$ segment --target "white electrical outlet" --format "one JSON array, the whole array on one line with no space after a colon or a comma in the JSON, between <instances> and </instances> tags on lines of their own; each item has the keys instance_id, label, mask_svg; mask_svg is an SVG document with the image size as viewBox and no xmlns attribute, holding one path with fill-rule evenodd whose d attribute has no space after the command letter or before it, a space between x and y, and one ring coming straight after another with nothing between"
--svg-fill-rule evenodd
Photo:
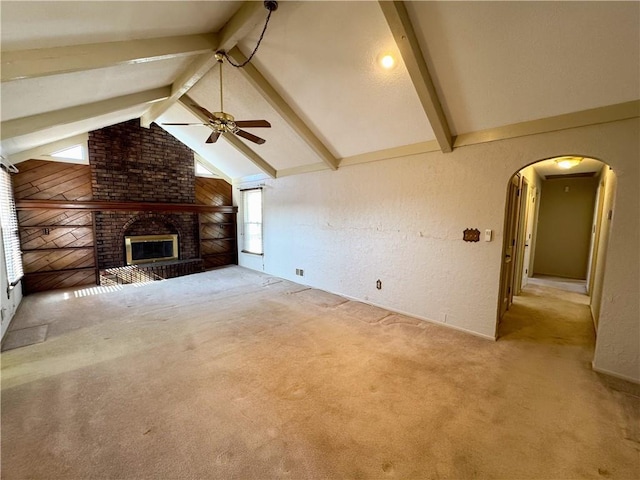
<instances>
[{"instance_id":1,"label":"white electrical outlet","mask_svg":"<svg viewBox=\"0 0 640 480\"><path fill-rule=\"evenodd\" d=\"M484 238L485 242L490 242L492 239L492 230L490 229L486 229L484 233Z\"/></svg>"}]
</instances>

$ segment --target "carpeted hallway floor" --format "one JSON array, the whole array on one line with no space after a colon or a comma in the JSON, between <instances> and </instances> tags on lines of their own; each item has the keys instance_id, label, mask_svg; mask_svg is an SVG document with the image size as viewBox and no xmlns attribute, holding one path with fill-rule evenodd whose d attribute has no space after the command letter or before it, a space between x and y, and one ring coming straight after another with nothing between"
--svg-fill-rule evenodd
<instances>
[{"instance_id":1,"label":"carpeted hallway floor","mask_svg":"<svg viewBox=\"0 0 640 480\"><path fill-rule=\"evenodd\" d=\"M637 478L640 471L639 399L590 370L594 339L586 296L532 284L516 302L501 327L501 339L495 343L235 266L163 282L82 292L62 291L26 296L11 329L16 330L48 323L47 341L2 353L2 479L318 479Z\"/></svg>"}]
</instances>

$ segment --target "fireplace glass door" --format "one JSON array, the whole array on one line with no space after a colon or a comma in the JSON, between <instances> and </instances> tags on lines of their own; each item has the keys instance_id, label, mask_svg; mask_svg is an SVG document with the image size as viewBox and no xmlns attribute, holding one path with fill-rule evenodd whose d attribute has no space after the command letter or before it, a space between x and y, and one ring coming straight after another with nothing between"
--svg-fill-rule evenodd
<instances>
[{"instance_id":1,"label":"fireplace glass door","mask_svg":"<svg viewBox=\"0 0 640 480\"><path fill-rule=\"evenodd\" d=\"M125 236L125 241L126 261L127 265L131 265L154 262L175 260L179 258L178 243L178 234L167 234L165 235Z\"/></svg>"}]
</instances>

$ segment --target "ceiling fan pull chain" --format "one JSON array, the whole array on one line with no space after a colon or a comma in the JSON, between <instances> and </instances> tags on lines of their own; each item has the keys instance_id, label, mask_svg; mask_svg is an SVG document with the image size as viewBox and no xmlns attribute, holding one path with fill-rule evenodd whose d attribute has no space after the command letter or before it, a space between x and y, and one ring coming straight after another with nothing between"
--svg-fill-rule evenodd
<instances>
[{"instance_id":1,"label":"ceiling fan pull chain","mask_svg":"<svg viewBox=\"0 0 640 480\"><path fill-rule=\"evenodd\" d=\"M234 63L234 61L228 56L227 52L223 52L224 56L231 65L237 68L241 68L247 65L251 61L253 57L257 52L266 32L272 12L278 8L278 3L275 1L265 1L264 3L265 7L269 12L267 16L266 21L261 34L255 48L246 61L240 64Z\"/></svg>"}]
</instances>

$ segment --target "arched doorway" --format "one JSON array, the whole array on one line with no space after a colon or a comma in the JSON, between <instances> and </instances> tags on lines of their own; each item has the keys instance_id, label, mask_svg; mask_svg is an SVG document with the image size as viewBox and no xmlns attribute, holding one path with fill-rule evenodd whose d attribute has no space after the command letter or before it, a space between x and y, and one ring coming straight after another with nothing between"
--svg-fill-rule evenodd
<instances>
[{"instance_id":1,"label":"arched doorway","mask_svg":"<svg viewBox=\"0 0 640 480\"><path fill-rule=\"evenodd\" d=\"M585 296L584 304L589 306L596 331L599 313L605 264L605 253L608 241L610 213L615 192L616 180L614 172L603 162L593 158L573 155L550 158L531 164L515 173L508 183L505 218L503 250L498 311L498 338L510 331L504 324L507 313L519 296L536 285L579 293Z\"/></svg>"}]
</instances>

